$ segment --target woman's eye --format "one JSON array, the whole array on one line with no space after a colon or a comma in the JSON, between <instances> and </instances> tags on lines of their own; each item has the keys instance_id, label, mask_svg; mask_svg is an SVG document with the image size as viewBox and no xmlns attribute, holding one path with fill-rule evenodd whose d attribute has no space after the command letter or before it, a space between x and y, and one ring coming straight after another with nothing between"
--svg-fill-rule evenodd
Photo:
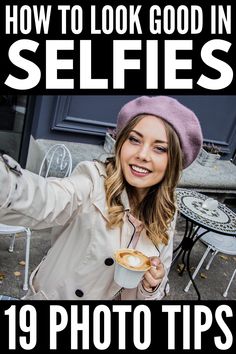
<instances>
[{"instance_id":1,"label":"woman's eye","mask_svg":"<svg viewBox=\"0 0 236 354\"><path fill-rule=\"evenodd\" d=\"M167 148L162 146L157 146L154 148L156 152L161 153L166 153L167 152Z\"/></svg>"},{"instance_id":2,"label":"woman's eye","mask_svg":"<svg viewBox=\"0 0 236 354\"><path fill-rule=\"evenodd\" d=\"M132 143L136 143L134 144L139 143L139 141L136 137L132 136L129 136L128 140Z\"/></svg>"}]
</instances>

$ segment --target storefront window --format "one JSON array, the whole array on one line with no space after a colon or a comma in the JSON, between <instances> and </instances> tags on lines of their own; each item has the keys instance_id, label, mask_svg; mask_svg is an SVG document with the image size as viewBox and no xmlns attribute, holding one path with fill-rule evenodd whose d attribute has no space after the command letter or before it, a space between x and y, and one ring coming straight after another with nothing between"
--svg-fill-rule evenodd
<instances>
[{"instance_id":1,"label":"storefront window","mask_svg":"<svg viewBox=\"0 0 236 354\"><path fill-rule=\"evenodd\" d=\"M0 152L5 153L13 157L15 159L19 161L22 138L24 127L26 111L27 101L28 96L24 95L0 95Z\"/></svg>"}]
</instances>

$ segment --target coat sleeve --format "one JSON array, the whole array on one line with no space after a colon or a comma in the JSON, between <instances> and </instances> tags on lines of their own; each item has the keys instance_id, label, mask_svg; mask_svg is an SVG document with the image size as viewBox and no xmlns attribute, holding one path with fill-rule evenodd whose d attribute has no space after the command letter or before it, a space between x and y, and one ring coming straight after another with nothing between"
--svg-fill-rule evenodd
<instances>
[{"instance_id":1,"label":"coat sleeve","mask_svg":"<svg viewBox=\"0 0 236 354\"><path fill-rule=\"evenodd\" d=\"M0 223L23 226L37 229L48 228L54 226L63 225L71 218L74 213L78 211L83 202L91 197L93 189L93 181L91 175L92 162L85 162L78 164L71 176L67 178L44 178L21 168L15 161L4 154L4 158L0 156Z\"/></svg>"},{"instance_id":2,"label":"coat sleeve","mask_svg":"<svg viewBox=\"0 0 236 354\"><path fill-rule=\"evenodd\" d=\"M169 291L169 283L168 276L170 269L172 261L173 251L173 241L174 235L177 216L177 212L176 212L173 220L170 226L169 231L169 241L167 246L163 246L160 252L160 258L165 270L165 275L157 289L152 292L149 292L144 289L141 281L137 288L129 290L128 289L124 289L121 294L121 299L125 300L134 299L134 296L138 300L161 300Z\"/></svg>"}]
</instances>

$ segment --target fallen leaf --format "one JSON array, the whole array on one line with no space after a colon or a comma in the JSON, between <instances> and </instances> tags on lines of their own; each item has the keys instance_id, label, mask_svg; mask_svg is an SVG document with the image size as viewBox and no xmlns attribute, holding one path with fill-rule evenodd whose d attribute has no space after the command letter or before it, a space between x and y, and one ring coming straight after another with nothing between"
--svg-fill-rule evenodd
<instances>
[{"instance_id":1,"label":"fallen leaf","mask_svg":"<svg viewBox=\"0 0 236 354\"><path fill-rule=\"evenodd\" d=\"M5 274L1 272L0 273L0 282L2 282L5 277Z\"/></svg>"},{"instance_id":2,"label":"fallen leaf","mask_svg":"<svg viewBox=\"0 0 236 354\"><path fill-rule=\"evenodd\" d=\"M19 262L19 265L24 266L25 266L25 260L24 262L23 260Z\"/></svg>"},{"instance_id":3,"label":"fallen leaf","mask_svg":"<svg viewBox=\"0 0 236 354\"><path fill-rule=\"evenodd\" d=\"M183 271L184 267L185 267L184 264L178 264L177 267L177 272L179 272L179 273Z\"/></svg>"},{"instance_id":4,"label":"fallen leaf","mask_svg":"<svg viewBox=\"0 0 236 354\"><path fill-rule=\"evenodd\" d=\"M14 274L17 278L18 277L21 275L21 272L17 271L15 271Z\"/></svg>"},{"instance_id":5,"label":"fallen leaf","mask_svg":"<svg viewBox=\"0 0 236 354\"><path fill-rule=\"evenodd\" d=\"M228 260L228 256L222 255L220 255L220 258L224 260Z\"/></svg>"},{"instance_id":6,"label":"fallen leaf","mask_svg":"<svg viewBox=\"0 0 236 354\"><path fill-rule=\"evenodd\" d=\"M207 276L203 273L201 273L200 276L201 278L206 279L207 279Z\"/></svg>"}]
</instances>

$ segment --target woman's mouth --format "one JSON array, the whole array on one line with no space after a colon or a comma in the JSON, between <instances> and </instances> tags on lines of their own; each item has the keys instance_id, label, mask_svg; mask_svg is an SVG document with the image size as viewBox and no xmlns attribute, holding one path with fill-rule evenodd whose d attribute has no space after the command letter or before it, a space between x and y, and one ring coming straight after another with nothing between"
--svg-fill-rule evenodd
<instances>
[{"instance_id":1,"label":"woman's mouth","mask_svg":"<svg viewBox=\"0 0 236 354\"><path fill-rule=\"evenodd\" d=\"M142 177L146 176L151 173L151 171L143 167L142 167L135 165L130 165L131 173L135 176Z\"/></svg>"}]
</instances>

